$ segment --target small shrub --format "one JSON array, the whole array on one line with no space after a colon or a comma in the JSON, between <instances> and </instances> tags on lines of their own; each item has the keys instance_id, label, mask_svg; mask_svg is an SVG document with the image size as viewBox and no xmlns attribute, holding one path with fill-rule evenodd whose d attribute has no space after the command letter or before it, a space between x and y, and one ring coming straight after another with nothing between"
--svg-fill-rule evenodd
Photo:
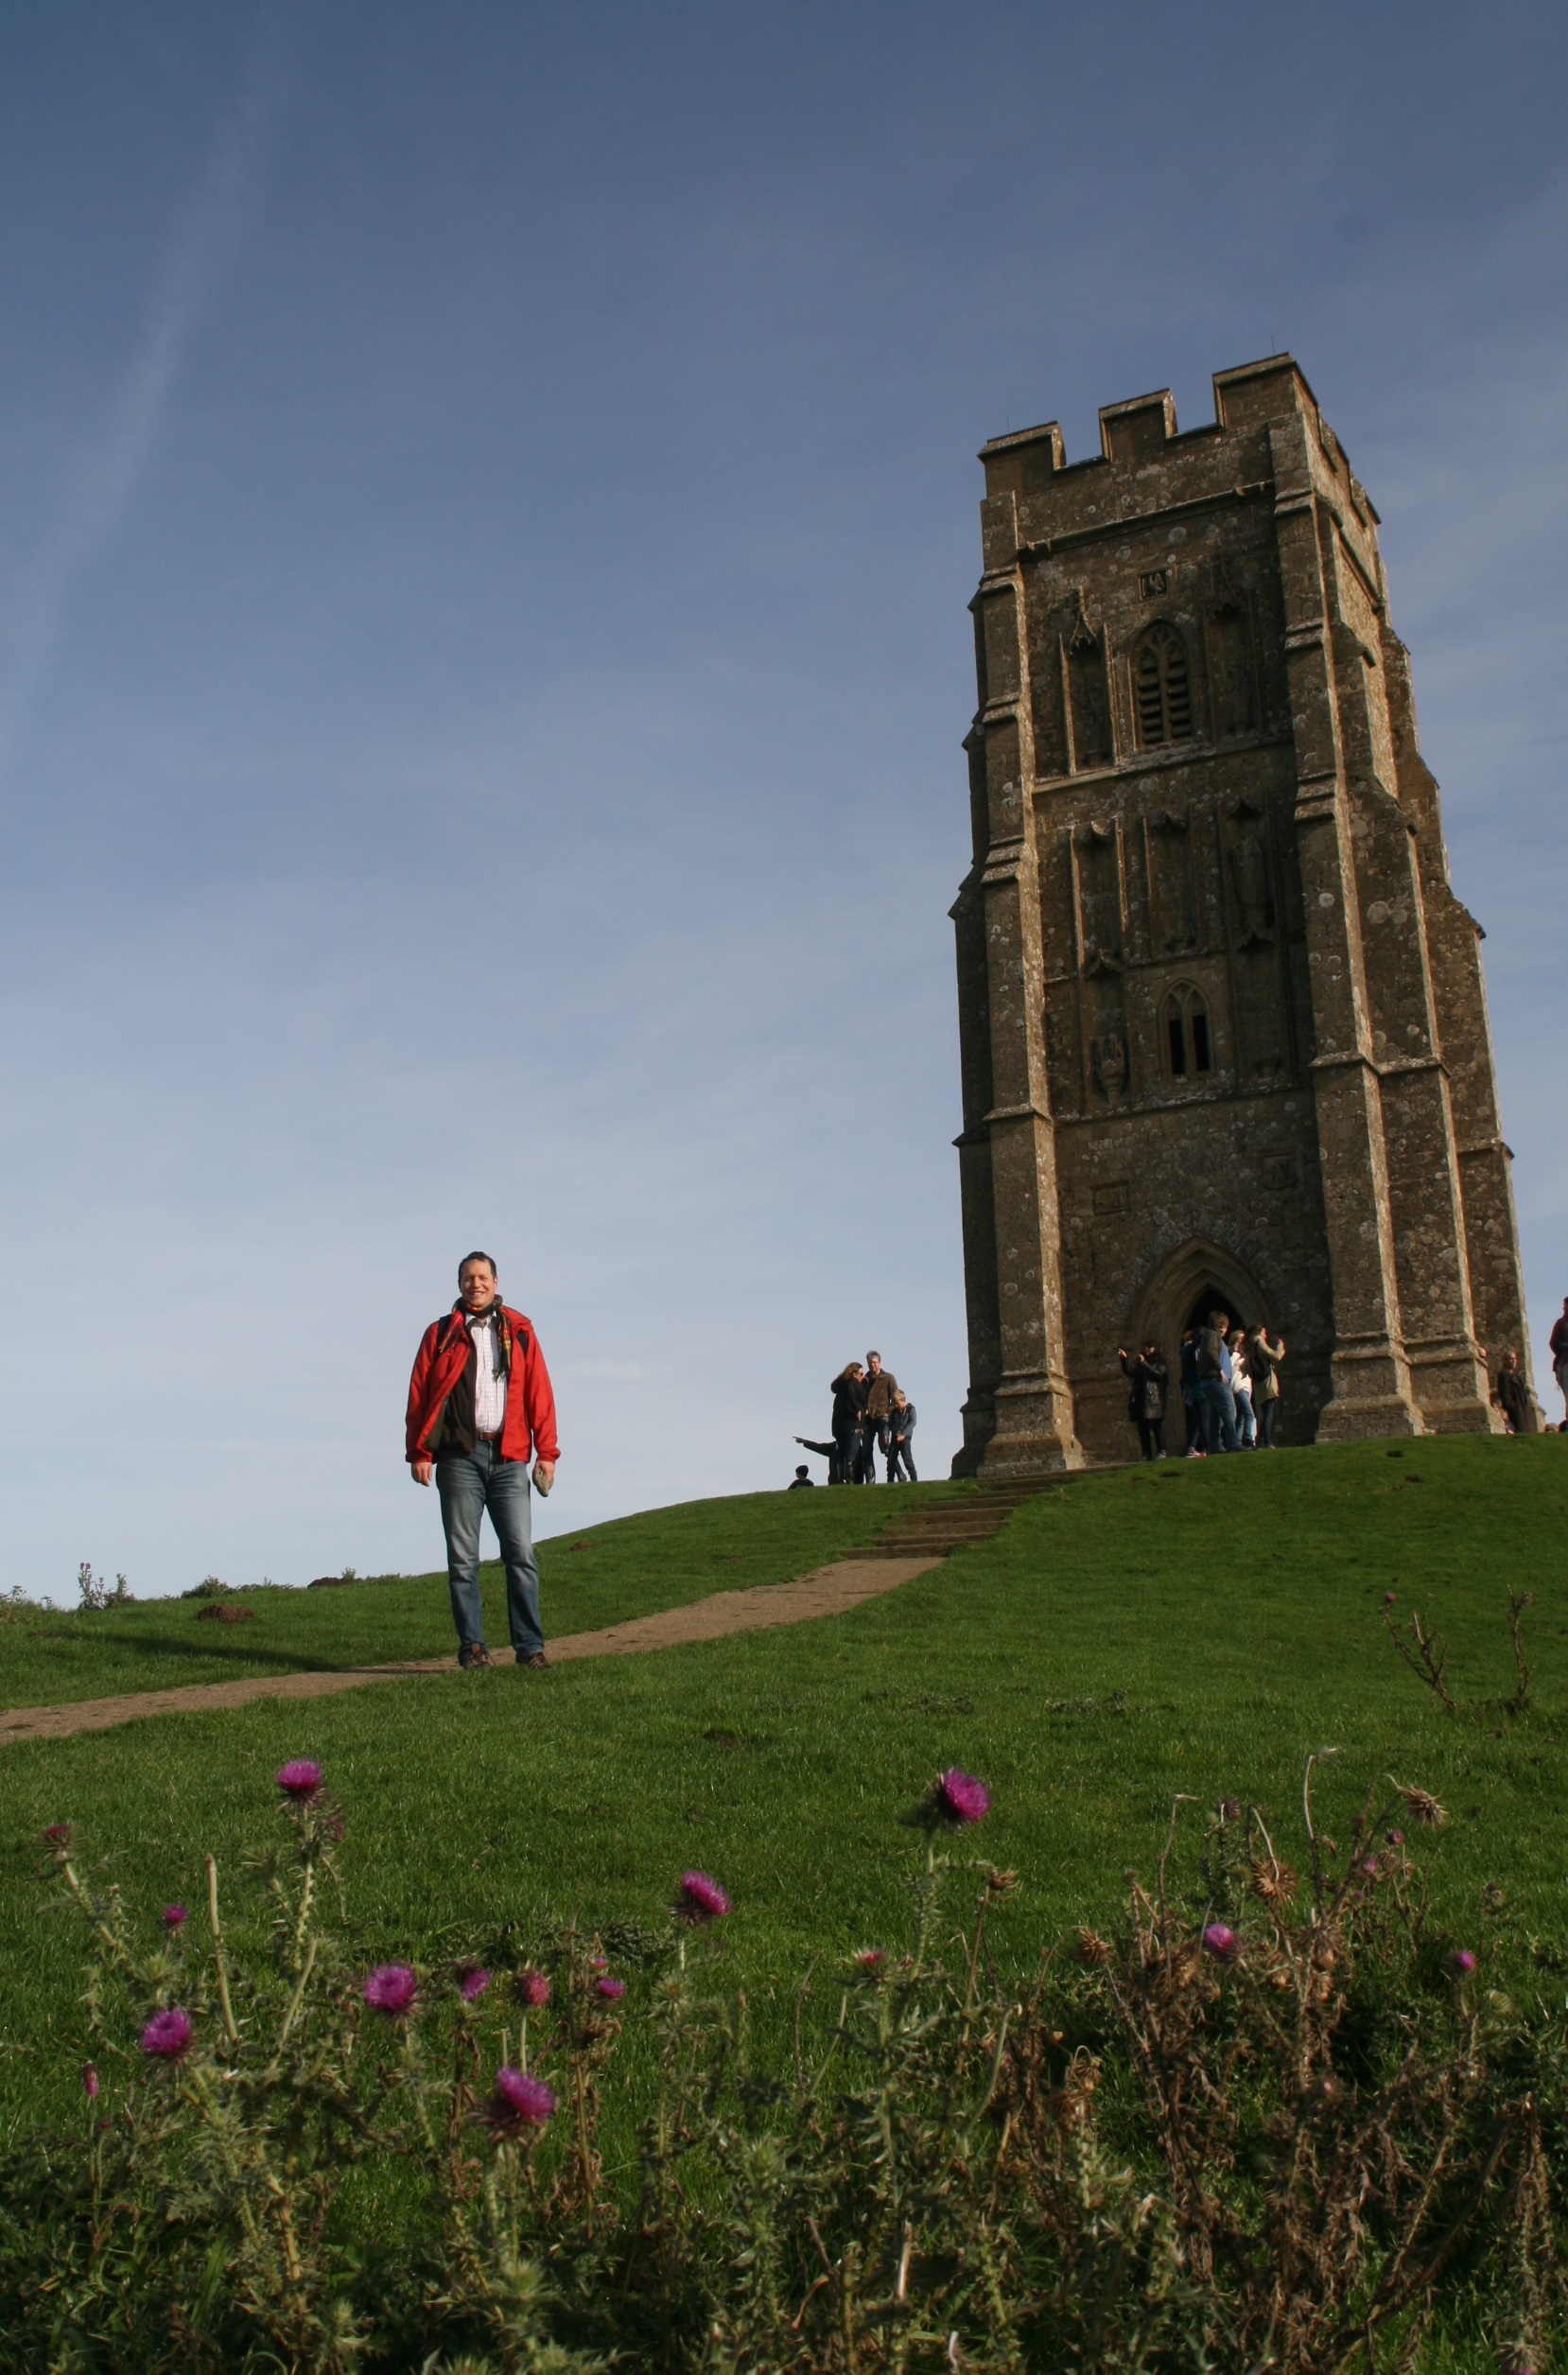
<instances>
[{"instance_id":1,"label":"small shrub","mask_svg":"<svg viewBox=\"0 0 1568 2375\"><path fill-rule=\"evenodd\" d=\"M123 1573L117 1574L113 1587L110 1587L106 1579L96 1577L90 1563L85 1561L78 1565L78 1583L79 1607L83 1610L98 1611L109 1607L133 1604L134 1596L130 1591L127 1579Z\"/></svg>"}]
</instances>

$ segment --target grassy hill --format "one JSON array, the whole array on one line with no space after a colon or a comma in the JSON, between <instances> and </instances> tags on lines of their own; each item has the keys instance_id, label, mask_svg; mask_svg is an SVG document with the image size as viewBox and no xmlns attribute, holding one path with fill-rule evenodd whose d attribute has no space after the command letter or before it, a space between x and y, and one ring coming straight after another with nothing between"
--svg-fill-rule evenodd
<instances>
[{"instance_id":1,"label":"grassy hill","mask_svg":"<svg viewBox=\"0 0 1568 2375\"><path fill-rule=\"evenodd\" d=\"M1114 1920L1129 1869L1152 1870L1177 1794L1250 1796L1268 1809L1282 1854L1298 1855L1303 1756L1332 1747L1316 1803L1332 1831L1385 1773L1433 1790L1452 1818L1420 1842L1433 1897L1455 1939L1498 1951L1511 1986L1561 2003L1568 1935L1563 1886L1568 1811L1568 1440L1554 1438L1356 1446L1095 1474L1027 1503L1002 1536L845 1617L646 1655L576 1663L540 1678L509 1670L414 1680L305 1704L277 1703L0 1750L0 2121L12 2125L64 2112L74 2100L80 1938L40 1890L34 1840L46 1822L77 1824L84 1871L119 1882L150 1931L166 1899L200 1902L202 1850L218 1854L237 1910L243 1850L270 1835L273 1769L288 1755L319 1757L349 1812L343 1858L349 1915L365 1960L524 1950L531 1927L579 1909L590 1924L657 1920L684 1864L718 1873L737 1898L725 1947L763 2021L783 2020L808 1959L902 1935L913 1846L898 1819L937 1768L954 1762L987 1778L997 1797L983 1852L1023 1876L995 1923L998 1954L1022 1961L1071 1923ZM444 1589L429 1580L285 1597L231 1636L183 1603L0 1631L8 1703L294 1666L429 1653L448 1646ZM808 1566L862 1540L898 1505L890 1492L818 1493L707 1502L653 1513L546 1545L546 1628L559 1633ZM1446 1715L1401 1665L1380 1625L1387 1590L1429 1611L1450 1642L1450 1687L1472 1705ZM1528 1712L1504 1712L1516 1681L1507 1622L1508 1585L1535 1592L1525 1624L1535 1680Z\"/></svg>"},{"instance_id":2,"label":"grassy hill","mask_svg":"<svg viewBox=\"0 0 1568 2375\"><path fill-rule=\"evenodd\" d=\"M229 1597L247 1621L231 1627L209 1620L210 1602L193 1598L160 1599L95 1611L30 1611L0 1628L0 1706L41 1705L150 1688L450 1655L455 1647L445 1574L364 1579L329 1590L249 1587ZM537 1547L547 1630L557 1636L661 1611L714 1592L781 1580L852 1551L877 1534L900 1504L897 1493L820 1491L757 1494L659 1510L543 1542ZM504 1648L507 1638L501 1567L481 1566L488 1640ZM973 1487L919 1487L922 1498L944 1498Z\"/></svg>"}]
</instances>

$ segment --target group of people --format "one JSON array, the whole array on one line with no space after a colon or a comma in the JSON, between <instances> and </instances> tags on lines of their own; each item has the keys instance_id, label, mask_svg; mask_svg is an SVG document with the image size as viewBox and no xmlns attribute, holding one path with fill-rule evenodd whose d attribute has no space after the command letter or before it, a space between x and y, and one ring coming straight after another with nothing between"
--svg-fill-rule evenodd
<instances>
[{"instance_id":1,"label":"group of people","mask_svg":"<svg viewBox=\"0 0 1568 2375\"><path fill-rule=\"evenodd\" d=\"M1185 1333L1179 1353L1179 1393L1186 1419L1186 1458L1203 1458L1214 1453L1272 1447L1281 1396L1279 1371L1285 1357L1284 1342L1271 1340L1265 1327L1232 1326L1228 1314L1211 1311L1207 1325ZM1151 1340L1136 1354L1119 1350L1120 1366L1130 1386L1127 1414L1137 1428L1143 1460L1165 1458L1164 1427L1168 1395L1168 1368L1159 1343ZM1538 1422L1518 1353L1510 1350L1503 1357L1491 1393L1511 1435L1531 1432ZM1555 1323L1550 1340L1555 1375L1568 1413L1568 1303L1565 1300L1562 1317Z\"/></svg>"},{"instance_id":2,"label":"group of people","mask_svg":"<svg viewBox=\"0 0 1568 2375\"><path fill-rule=\"evenodd\" d=\"M1201 1458L1222 1452L1272 1448L1281 1393L1279 1371L1287 1353L1282 1339L1271 1339L1265 1327L1232 1326L1228 1314L1217 1309L1209 1314L1206 1326L1186 1331L1179 1351L1178 1389L1186 1419L1186 1458ZM1120 1366L1129 1384L1128 1416L1137 1427L1143 1460L1156 1460L1166 1457L1164 1432L1169 1379L1168 1366L1158 1341L1150 1340L1135 1355L1119 1349Z\"/></svg>"},{"instance_id":3,"label":"group of people","mask_svg":"<svg viewBox=\"0 0 1568 2375\"><path fill-rule=\"evenodd\" d=\"M916 1420L915 1408L874 1350L862 1362L850 1361L832 1381L831 1442L823 1443L796 1436L796 1442L828 1460L828 1484L875 1484L878 1453L885 1461L887 1484L917 1481L912 1441ZM810 1486L813 1482L804 1463L797 1466L790 1491Z\"/></svg>"}]
</instances>

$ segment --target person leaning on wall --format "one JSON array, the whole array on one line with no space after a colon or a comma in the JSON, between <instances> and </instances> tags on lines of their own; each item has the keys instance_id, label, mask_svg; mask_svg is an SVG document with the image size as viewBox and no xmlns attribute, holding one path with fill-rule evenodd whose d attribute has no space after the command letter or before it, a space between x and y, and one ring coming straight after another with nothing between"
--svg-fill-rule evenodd
<instances>
[{"instance_id":1,"label":"person leaning on wall","mask_svg":"<svg viewBox=\"0 0 1568 2375\"><path fill-rule=\"evenodd\" d=\"M1257 1422L1257 1448L1271 1448L1281 1397L1278 1371L1287 1351L1281 1338L1271 1343L1265 1325L1261 1324L1252 1329L1246 1341L1246 1363Z\"/></svg>"},{"instance_id":2,"label":"person leaning on wall","mask_svg":"<svg viewBox=\"0 0 1568 2375\"><path fill-rule=\"evenodd\" d=\"M1164 1420L1168 1368L1157 1340L1149 1339L1135 1359L1124 1348L1119 1348L1119 1363L1129 1384L1128 1416L1137 1428L1143 1461L1165 1458Z\"/></svg>"}]
</instances>

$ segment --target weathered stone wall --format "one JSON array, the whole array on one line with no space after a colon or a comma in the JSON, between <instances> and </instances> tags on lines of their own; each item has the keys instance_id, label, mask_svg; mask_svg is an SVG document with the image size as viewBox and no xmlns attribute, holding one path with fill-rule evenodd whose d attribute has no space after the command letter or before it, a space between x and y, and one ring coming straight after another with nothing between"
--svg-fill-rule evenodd
<instances>
[{"instance_id":1,"label":"weathered stone wall","mask_svg":"<svg viewBox=\"0 0 1568 2375\"><path fill-rule=\"evenodd\" d=\"M1281 357L1216 377L1216 421L1181 436L1166 392L1105 410L1100 457L1069 466L1055 424L996 440L984 449L984 574L975 605L979 707L968 742L974 864L956 903L965 1120L960 1153L971 1364L961 1473L1005 1474L1126 1456L1131 1441L1117 1348L1152 1333L1172 1360L1195 1302L1211 1298L1286 1336L1281 1439L1494 1426L1477 1344L1524 1347L1518 1257L1473 924L1449 889L1435 783L1419 758L1404 652L1389 627L1374 512L1295 364Z\"/></svg>"}]
</instances>

